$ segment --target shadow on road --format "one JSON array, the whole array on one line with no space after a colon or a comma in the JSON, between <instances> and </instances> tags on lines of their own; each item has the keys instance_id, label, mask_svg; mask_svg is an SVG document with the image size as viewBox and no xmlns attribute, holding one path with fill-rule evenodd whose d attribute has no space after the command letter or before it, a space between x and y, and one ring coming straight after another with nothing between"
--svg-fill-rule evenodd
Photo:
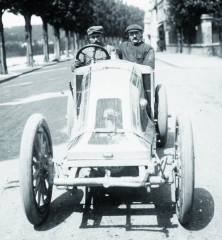
<instances>
[{"instance_id":1,"label":"shadow on road","mask_svg":"<svg viewBox=\"0 0 222 240\"><path fill-rule=\"evenodd\" d=\"M98 198L94 198L90 209L86 212L84 209L84 205L80 203L83 197L83 190L78 190L78 195L72 196L69 191L61 195L52 202L50 214L47 219L42 225L34 227L36 231L46 231L56 227L63 222L72 214L76 212L83 213L80 228L124 228L128 231L141 231L160 232L164 233L166 237L169 237L169 228L178 228L179 224L174 224L171 220L175 214L175 204L171 200L171 191L169 185L164 185L148 194L142 189L137 189L117 188L109 194L104 194L102 191ZM214 212L214 202L210 193L204 189L198 187L195 191L194 198L193 215L191 221L184 228L190 231L196 231L204 229L209 224L213 218ZM116 216L126 216L126 224L118 224L118 220L112 224L102 223L102 219L107 216L109 217ZM141 216L144 220L144 224L132 224L130 220L136 216ZM152 216L156 216L157 224L153 224L152 220ZM151 220L151 224L146 224ZM94 220L89 222L88 220Z\"/></svg>"},{"instance_id":2,"label":"shadow on road","mask_svg":"<svg viewBox=\"0 0 222 240\"><path fill-rule=\"evenodd\" d=\"M151 193L147 194L145 189L137 189L117 188L112 192L105 194L102 189L98 192L93 194L93 209L84 210L83 214L82 221L80 228L124 228L128 231L143 231L160 232L165 233L166 237L168 236L168 228L176 228L179 226L171 222L172 217L175 212L175 207L171 200L170 185L165 185L167 186L161 187L157 190L153 190ZM120 224L116 221L117 224L113 224L109 225L102 223L101 225L102 219L102 218L106 216L126 216L126 224ZM141 216L144 220L144 224L132 224L131 218L136 216ZM152 216L156 216L157 225L153 224L152 220ZM91 226L87 220L93 220L93 224ZM147 224L148 220L150 219L151 224ZM145 219L144 216L148 216Z\"/></svg>"},{"instance_id":3,"label":"shadow on road","mask_svg":"<svg viewBox=\"0 0 222 240\"><path fill-rule=\"evenodd\" d=\"M78 189L78 193L75 195L71 195L71 193L70 192L66 192L62 194L51 203L50 212L48 217L44 223L39 226L34 227L36 231L46 231L55 227L62 223L74 212L82 212L82 205L80 205L80 203L83 197L83 191Z\"/></svg>"},{"instance_id":4,"label":"shadow on road","mask_svg":"<svg viewBox=\"0 0 222 240\"><path fill-rule=\"evenodd\" d=\"M214 201L212 195L206 190L202 188L196 188L194 193L194 197L193 214L192 218L188 225L184 227L188 230L198 231L203 229L210 223L213 218L214 214Z\"/></svg>"},{"instance_id":5,"label":"shadow on road","mask_svg":"<svg viewBox=\"0 0 222 240\"><path fill-rule=\"evenodd\" d=\"M153 191L149 194L146 193L145 189L139 189L119 188L111 189L108 194L104 194L104 192L100 192L99 196L93 198L93 203L87 214L84 210L84 205L80 203L83 197L83 191L78 189L78 194L73 196L69 192L65 192L53 201L51 205L51 209L48 217L42 225L33 227L37 231L46 231L56 227L67 219L71 215L76 212L82 213L83 212L81 228L124 228L128 231L142 231L161 232L168 236L168 228L177 228L179 225L171 223L171 219L175 213L175 205L171 202L170 191L170 185L165 186ZM117 219L116 224L109 225L105 224L101 224L102 218L106 216L126 216L126 225L119 224ZM131 218L136 216L146 217L145 218L144 224L131 224ZM152 216L156 216L157 224L156 226L151 220L151 224L147 224L152 217ZM89 224L88 220L93 220Z\"/></svg>"}]
</instances>

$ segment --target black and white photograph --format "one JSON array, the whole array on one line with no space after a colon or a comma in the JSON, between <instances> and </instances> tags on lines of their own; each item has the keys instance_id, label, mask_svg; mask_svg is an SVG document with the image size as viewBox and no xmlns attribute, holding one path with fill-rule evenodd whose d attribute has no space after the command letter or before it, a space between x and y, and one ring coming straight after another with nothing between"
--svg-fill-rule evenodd
<instances>
[{"instance_id":1,"label":"black and white photograph","mask_svg":"<svg viewBox=\"0 0 222 240\"><path fill-rule=\"evenodd\" d=\"M128 240L148 239L153 240L165 239L174 240L222 240L222 59L222 0L4 0L0 1L0 240L7 240L73 240L107 240L111 239Z\"/></svg>"}]
</instances>

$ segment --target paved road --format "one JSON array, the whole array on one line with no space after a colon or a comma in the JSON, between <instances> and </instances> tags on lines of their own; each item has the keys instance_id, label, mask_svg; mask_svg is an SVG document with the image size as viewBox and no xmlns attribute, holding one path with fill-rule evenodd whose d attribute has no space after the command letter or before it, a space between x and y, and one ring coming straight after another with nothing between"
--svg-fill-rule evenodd
<instances>
[{"instance_id":1,"label":"paved road","mask_svg":"<svg viewBox=\"0 0 222 240\"><path fill-rule=\"evenodd\" d=\"M8 159L17 158L19 154L19 148L22 132L25 124L29 116L34 113L42 113L47 120L50 126L53 138L53 141L55 145L63 143L67 140L66 131L66 118L65 120L66 112L67 93L68 87L68 81L71 79L70 62L66 63L62 63L48 67L42 69L1 84L0 91L0 109L1 107L0 116L1 121L0 130L1 148L0 161Z\"/></svg>"},{"instance_id":2,"label":"paved road","mask_svg":"<svg viewBox=\"0 0 222 240\"><path fill-rule=\"evenodd\" d=\"M70 76L70 63L68 62L45 68L27 75L22 76L9 82L0 85L0 117L1 121L0 130L1 148L0 159L9 161L0 162L0 219L1 239L78 239L193 239L222 239L221 197L222 193L221 181L222 131L221 125L222 113L222 101L221 90L222 68L214 67L201 69L197 68L182 69L173 67L157 61L156 66L156 84L163 83L167 87L169 111L172 116L169 120L169 131L167 147L158 154L167 154L173 152L174 119L177 112L186 111L191 115L193 125L196 161L195 197L194 202L194 215L190 224L185 230L178 222L175 213L175 208L170 199L170 188L166 186L159 189L150 196L155 202L158 207L154 208L154 204L136 204L132 206L131 215L132 228L127 232L125 228L126 220L126 214L125 205L121 204L122 195L118 195L115 199L105 199L107 208L103 209L103 217L100 225L97 229L92 228L93 221L89 220L89 228L83 229L79 228L82 218L83 191L80 189L76 197L65 192L54 189L50 215L42 226L34 227L28 223L22 209L19 190L18 173L18 158L21 135L28 116L35 112L43 113L49 123L53 139L55 156L59 158L64 156L67 138L66 133L66 93ZM133 199L139 195L134 194ZM126 191L125 196L129 196Z\"/></svg>"}]
</instances>

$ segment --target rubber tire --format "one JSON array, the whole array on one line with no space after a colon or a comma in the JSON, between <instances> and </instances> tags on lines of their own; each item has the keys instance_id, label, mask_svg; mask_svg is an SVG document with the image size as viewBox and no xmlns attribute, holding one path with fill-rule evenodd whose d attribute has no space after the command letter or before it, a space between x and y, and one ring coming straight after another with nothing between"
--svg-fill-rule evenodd
<instances>
[{"instance_id":1,"label":"rubber tire","mask_svg":"<svg viewBox=\"0 0 222 240\"><path fill-rule=\"evenodd\" d=\"M155 91L155 110L154 117L157 121L157 127L156 127L158 135L157 136L157 140L159 140L157 143L158 148L159 147L163 147L165 146L167 141L168 123L168 107L166 90L164 86L162 85L157 85Z\"/></svg>"},{"instance_id":2,"label":"rubber tire","mask_svg":"<svg viewBox=\"0 0 222 240\"><path fill-rule=\"evenodd\" d=\"M195 160L194 152L193 135L191 122L189 116L183 114L177 116L176 120L175 137L175 159L177 162L177 173L182 176L177 178L176 184L179 184L175 186L176 192L175 191L176 197L176 208L177 216L179 221L182 225L186 225L190 220L192 216L193 203L194 191L194 181L195 175L194 158Z\"/></svg>"},{"instance_id":3,"label":"rubber tire","mask_svg":"<svg viewBox=\"0 0 222 240\"><path fill-rule=\"evenodd\" d=\"M67 131L69 136L71 135L72 127L73 129L74 119L74 110L75 110L74 106L74 102L73 97L71 91L68 93L67 108Z\"/></svg>"},{"instance_id":4,"label":"rubber tire","mask_svg":"<svg viewBox=\"0 0 222 240\"><path fill-rule=\"evenodd\" d=\"M20 181L20 188L23 206L27 217L30 223L34 225L39 225L44 222L47 217L49 212L53 185L48 184L48 188L46 188L46 197L47 195L46 201L41 208L42 209L38 208L34 193L33 166L33 160L35 139L40 127L44 130L45 135L48 140L48 149L49 149L48 153L49 157L53 157L53 153L51 137L48 125L44 118L41 114L32 114L28 120L25 126L22 137L20 151ZM44 169L42 173L46 173ZM41 183L41 191L42 189L42 181ZM40 175L39 179L42 177ZM46 179L44 177L44 182Z\"/></svg>"}]
</instances>

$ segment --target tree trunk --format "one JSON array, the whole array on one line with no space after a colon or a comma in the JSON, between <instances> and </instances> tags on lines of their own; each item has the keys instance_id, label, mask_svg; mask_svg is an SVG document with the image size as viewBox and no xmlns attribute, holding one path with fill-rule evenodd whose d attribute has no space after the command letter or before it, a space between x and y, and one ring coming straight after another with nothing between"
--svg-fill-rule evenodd
<instances>
[{"instance_id":1,"label":"tree trunk","mask_svg":"<svg viewBox=\"0 0 222 240\"><path fill-rule=\"evenodd\" d=\"M66 56L68 59L69 55L69 47L70 43L69 34L69 30L67 29L65 29L65 46Z\"/></svg>"},{"instance_id":2,"label":"tree trunk","mask_svg":"<svg viewBox=\"0 0 222 240\"><path fill-rule=\"evenodd\" d=\"M83 38L84 42L83 40L84 46L90 43L89 42L89 41L87 36L84 36Z\"/></svg>"},{"instance_id":3,"label":"tree trunk","mask_svg":"<svg viewBox=\"0 0 222 240\"><path fill-rule=\"evenodd\" d=\"M218 34L219 34L219 48L218 55L221 59L222 57L222 33L220 30Z\"/></svg>"},{"instance_id":4,"label":"tree trunk","mask_svg":"<svg viewBox=\"0 0 222 240\"><path fill-rule=\"evenodd\" d=\"M3 12L1 10L0 13L0 74L8 74L7 66L6 61L6 56L5 45L4 34L4 30L2 20L2 16Z\"/></svg>"},{"instance_id":5,"label":"tree trunk","mask_svg":"<svg viewBox=\"0 0 222 240\"><path fill-rule=\"evenodd\" d=\"M53 25L54 33L54 48L55 60L60 61L60 31L58 27L54 26Z\"/></svg>"},{"instance_id":6,"label":"tree trunk","mask_svg":"<svg viewBox=\"0 0 222 240\"><path fill-rule=\"evenodd\" d=\"M42 25L43 29L43 42L44 40L43 48L44 58L44 62L49 62L49 52L48 37L48 25L46 20L42 17L43 27Z\"/></svg>"},{"instance_id":7,"label":"tree trunk","mask_svg":"<svg viewBox=\"0 0 222 240\"><path fill-rule=\"evenodd\" d=\"M85 46L84 39L84 35L83 34L79 34L79 44L80 48L81 48Z\"/></svg>"},{"instance_id":8,"label":"tree trunk","mask_svg":"<svg viewBox=\"0 0 222 240\"><path fill-rule=\"evenodd\" d=\"M25 14L27 15L24 15L25 23L25 38L27 46L26 47L27 64L27 66L29 66L33 67L34 65L33 57L32 42L32 34L31 17L33 15L29 14Z\"/></svg>"},{"instance_id":9,"label":"tree trunk","mask_svg":"<svg viewBox=\"0 0 222 240\"><path fill-rule=\"evenodd\" d=\"M74 47L76 53L80 47L78 46L80 46L79 43L79 34L74 32L74 43L75 41Z\"/></svg>"},{"instance_id":10,"label":"tree trunk","mask_svg":"<svg viewBox=\"0 0 222 240\"><path fill-rule=\"evenodd\" d=\"M71 31L70 34L70 43L71 53L74 57L75 53L75 36L73 31Z\"/></svg>"},{"instance_id":11,"label":"tree trunk","mask_svg":"<svg viewBox=\"0 0 222 240\"><path fill-rule=\"evenodd\" d=\"M182 53L183 51L183 40L182 33L182 29L178 29L177 32L177 37L178 51L176 52Z\"/></svg>"}]
</instances>

